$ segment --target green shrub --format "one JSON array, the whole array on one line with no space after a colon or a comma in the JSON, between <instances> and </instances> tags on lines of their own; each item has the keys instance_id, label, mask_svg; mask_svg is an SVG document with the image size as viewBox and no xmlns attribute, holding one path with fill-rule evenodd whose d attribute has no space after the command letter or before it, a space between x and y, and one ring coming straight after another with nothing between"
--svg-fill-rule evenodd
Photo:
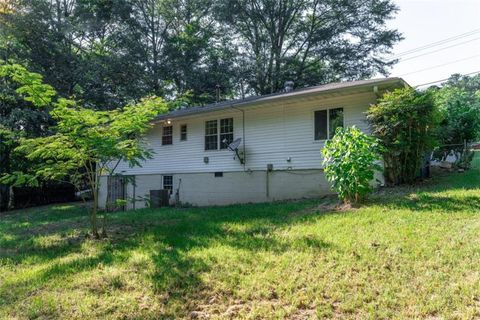
<instances>
[{"instance_id":1,"label":"green shrub","mask_svg":"<svg viewBox=\"0 0 480 320\"><path fill-rule=\"evenodd\" d=\"M373 137L367 135L355 127L350 127L346 128L337 128L335 135L332 139L327 141L322 152L324 159L323 161L325 174L328 181L332 182L332 187L338 194L340 199L347 203L358 203L364 200L368 194L372 191L372 182L376 170L381 170L381 167L375 162L380 159L380 149L378 141Z\"/></svg>"},{"instance_id":2,"label":"green shrub","mask_svg":"<svg viewBox=\"0 0 480 320\"><path fill-rule=\"evenodd\" d=\"M441 144L463 144L465 141L470 142L475 140L479 137L480 133L480 75L472 76L467 76L453 75L448 81L440 87L433 87L429 89L442 116L442 120L439 126L439 137Z\"/></svg>"},{"instance_id":3,"label":"green shrub","mask_svg":"<svg viewBox=\"0 0 480 320\"><path fill-rule=\"evenodd\" d=\"M383 149L383 157L385 169L385 179L387 184L394 185L405 183L411 183L416 179L423 159L427 152L431 151L436 143L435 135L440 116L431 98L431 94L418 92L411 88L404 88L385 93L376 105L370 107L367 117L372 127L372 132L381 142Z\"/></svg>"}]
</instances>

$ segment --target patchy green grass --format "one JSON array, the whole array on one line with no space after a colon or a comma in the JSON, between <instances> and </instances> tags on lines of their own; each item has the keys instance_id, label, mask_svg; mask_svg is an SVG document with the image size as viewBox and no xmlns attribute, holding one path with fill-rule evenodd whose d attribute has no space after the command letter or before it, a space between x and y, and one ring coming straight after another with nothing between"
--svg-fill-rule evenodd
<instances>
[{"instance_id":1,"label":"patchy green grass","mask_svg":"<svg viewBox=\"0 0 480 320\"><path fill-rule=\"evenodd\" d=\"M222 318L388 318L471 319L480 317L480 170L476 169L465 173L438 177L423 186L387 190L374 197L368 205L356 210L333 211L328 204L332 199L212 208L143 210L112 215L109 219L110 238L96 242L84 238L89 223L83 209L72 205L59 205L17 212L0 219L0 319L101 319Z\"/></svg>"}]
</instances>

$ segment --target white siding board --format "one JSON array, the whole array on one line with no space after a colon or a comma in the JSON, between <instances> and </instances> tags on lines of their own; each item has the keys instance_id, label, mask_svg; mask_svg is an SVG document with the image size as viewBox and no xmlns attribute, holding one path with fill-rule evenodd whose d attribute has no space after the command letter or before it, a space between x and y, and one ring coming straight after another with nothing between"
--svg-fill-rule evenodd
<instances>
[{"instance_id":1,"label":"white siding board","mask_svg":"<svg viewBox=\"0 0 480 320\"><path fill-rule=\"evenodd\" d=\"M373 93L359 93L351 95L341 95L327 98L319 96L315 97L298 98L272 104L265 104L243 108L245 112L245 137L247 162L245 168L240 163L238 159L233 160L234 154L228 150L204 151L204 131L205 121L230 117L234 118L234 138L243 138L242 121L242 112L234 109L214 112L176 119L172 119L173 129L173 145L161 146L162 125L158 124L146 135L147 146L156 152L152 159L146 161L142 167L129 168L124 164L120 165L118 171L124 171L124 174L156 174L210 172L222 171L227 172L247 170L265 170L268 163L274 164L274 169L321 169L321 158L320 151L324 143L313 140L314 111L327 108L343 107L345 125L350 126L355 125L365 132L369 132L365 117L365 113L370 104L374 103L376 99ZM180 127L183 123L187 125L187 141L180 141ZM209 157L209 164L204 164L204 157ZM291 161L286 160L290 157Z\"/></svg>"}]
</instances>

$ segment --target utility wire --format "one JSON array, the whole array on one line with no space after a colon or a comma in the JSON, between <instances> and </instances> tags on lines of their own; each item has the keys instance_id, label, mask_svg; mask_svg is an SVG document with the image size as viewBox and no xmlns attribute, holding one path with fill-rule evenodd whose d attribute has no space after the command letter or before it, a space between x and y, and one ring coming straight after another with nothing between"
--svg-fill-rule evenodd
<instances>
[{"instance_id":1,"label":"utility wire","mask_svg":"<svg viewBox=\"0 0 480 320\"><path fill-rule=\"evenodd\" d=\"M461 59L460 59L453 61L448 62L430 67L422 69L407 73L399 75L397 76L400 77L413 74L418 73L429 70L441 67L452 64L457 63L463 61L469 60L475 58L480 57L480 55L476 55Z\"/></svg>"},{"instance_id":2,"label":"utility wire","mask_svg":"<svg viewBox=\"0 0 480 320\"><path fill-rule=\"evenodd\" d=\"M426 83L420 84L413 87L416 88L427 85L438 83L446 81L450 79L450 78L451 77L439 80ZM480 74L480 71L476 71L474 72L467 73L465 74L460 74L463 76L467 76L476 74Z\"/></svg>"},{"instance_id":3,"label":"utility wire","mask_svg":"<svg viewBox=\"0 0 480 320\"><path fill-rule=\"evenodd\" d=\"M421 54L415 56L402 59L400 59L399 63L400 63L420 57L438 52L454 47L468 43L475 41L480 39L480 37L479 37L455 44L445 47L441 48L431 51Z\"/></svg>"},{"instance_id":4,"label":"utility wire","mask_svg":"<svg viewBox=\"0 0 480 320\"><path fill-rule=\"evenodd\" d=\"M402 56L407 55L433 47L443 44L470 36L480 32L480 29L476 29L459 35L448 38L435 42L422 46L405 51L397 54L393 56L393 59L396 59Z\"/></svg>"}]
</instances>

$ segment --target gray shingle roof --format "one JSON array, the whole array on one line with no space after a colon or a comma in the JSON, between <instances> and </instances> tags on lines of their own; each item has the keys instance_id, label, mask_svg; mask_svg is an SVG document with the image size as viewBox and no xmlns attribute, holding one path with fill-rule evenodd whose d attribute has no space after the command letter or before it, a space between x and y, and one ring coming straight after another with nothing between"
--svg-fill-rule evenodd
<instances>
[{"instance_id":1,"label":"gray shingle roof","mask_svg":"<svg viewBox=\"0 0 480 320\"><path fill-rule=\"evenodd\" d=\"M291 97L311 94L316 93L323 93L345 89L365 86L382 85L394 84L403 85L408 85L403 79L396 77L391 77L389 78L384 78L346 82L339 82L299 89L288 92L282 92L259 96L253 96L242 99L229 100L211 104L175 110L165 114L159 115L155 120L160 120L185 116L201 113L211 112L226 109L232 107L236 107L265 101L281 99Z\"/></svg>"}]
</instances>

